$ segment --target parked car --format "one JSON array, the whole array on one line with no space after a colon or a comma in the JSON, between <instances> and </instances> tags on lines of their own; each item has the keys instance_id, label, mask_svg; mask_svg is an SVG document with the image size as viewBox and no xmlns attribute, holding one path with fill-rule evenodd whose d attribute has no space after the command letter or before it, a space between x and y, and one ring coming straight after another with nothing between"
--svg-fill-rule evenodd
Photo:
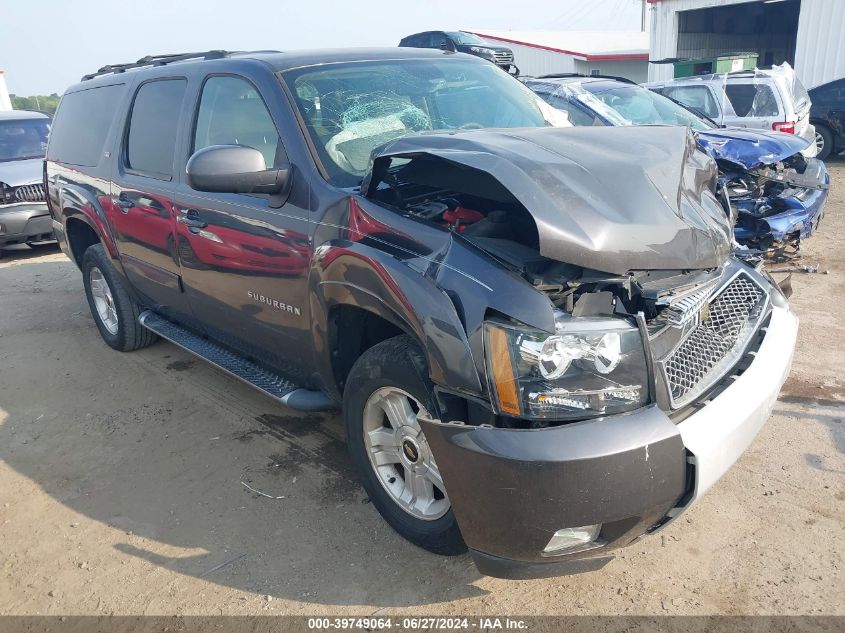
<instances>
[{"instance_id":1,"label":"parked car","mask_svg":"<svg viewBox=\"0 0 845 633\"><path fill-rule=\"evenodd\" d=\"M79 267L92 316L105 343L126 352L164 337L298 410L342 409L349 450L372 504L395 530L417 546L446 555L470 550L481 572L502 577L539 577L603 563L611 552L665 526L697 501L733 464L764 424L790 367L798 324L778 286L761 268L732 254L730 225L715 192L716 168L684 127L552 128L546 113L559 114L513 78L474 56L396 48L278 53L209 53L144 58L137 63L107 66L69 89L61 99L47 153L45 182L55 231L63 250ZM253 232L285 249L294 235L307 267L195 266L194 256L166 246L185 232L222 246ZM170 213L132 214L153 199ZM234 247L224 257L252 257ZM116 230L128 217L139 227Z\"/></svg>"},{"instance_id":2,"label":"parked car","mask_svg":"<svg viewBox=\"0 0 845 633\"><path fill-rule=\"evenodd\" d=\"M49 116L40 112L13 110L0 112L0 247L14 244L42 242L53 239L51 220L45 201L42 183L43 175L43 162L51 120Z\"/></svg>"},{"instance_id":3,"label":"parked car","mask_svg":"<svg viewBox=\"0 0 845 633\"><path fill-rule=\"evenodd\" d=\"M818 158L823 159L832 153L837 153L845 150L845 79L840 79L814 88L808 91L812 102L810 113L810 121L815 127Z\"/></svg>"},{"instance_id":4,"label":"parked car","mask_svg":"<svg viewBox=\"0 0 845 633\"><path fill-rule=\"evenodd\" d=\"M663 82L654 82L642 84L650 89L669 97L699 112L722 126L778 131L797 135L811 142L803 152L808 157L816 156L815 131L810 121L811 98L789 64L785 63L767 70L755 70L681 78Z\"/></svg>"},{"instance_id":5,"label":"parked car","mask_svg":"<svg viewBox=\"0 0 845 633\"><path fill-rule=\"evenodd\" d=\"M400 47L432 48L448 51L457 51L470 54L492 62L503 69L515 75L519 75L519 70L514 63L514 57L513 52L510 48L491 44L475 34L463 31L429 31L408 36L402 39L399 44Z\"/></svg>"},{"instance_id":6,"label":"parked car","mask_svg":"<svg viewBox=\"0 0 845 633\"><path fill-rule=\"evenodd\" d=\"M822 161L804 156L802 152L809 144L808 140L798 136L775 131L717 127L713 121L666 97L623 79L608 77L561 75L521 80L551 105L566 112L574 125L682 125L694 130L698 145L716 160L720 171L720 188L730 200L731 214L736 213L735 236L739 243L775 254L785 254L797 251L801 241L813 233L824 216L824 205L829 192L829 175Z\"/></svg>"}]
</instances>

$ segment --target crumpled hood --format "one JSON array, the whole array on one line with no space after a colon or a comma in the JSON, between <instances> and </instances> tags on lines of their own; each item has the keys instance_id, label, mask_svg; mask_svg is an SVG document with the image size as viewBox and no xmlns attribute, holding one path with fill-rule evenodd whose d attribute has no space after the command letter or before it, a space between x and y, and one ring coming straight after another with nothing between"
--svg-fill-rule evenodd
<instances>
[{"instance_id":1,"label":"crumpled hood","mask_svg":"<svg viewBox=\"0 0 845 633\"><path fill-rule=\"evenodd\" d=\"M407 136L376 149L372 172L361 185L366 196L377 186L391 157L432 156L490 174L518 200L534 218L538 230L540 254L551 259L614 274L637 270L715 268L729 257L731 228L725 211L715 196L716 164L696 147L695 140L687 128L670 126L598 127L501 129Z\"/></svg>"},{"instance_id":2,"label":"crumpled hood","mask_svg":"<svg viewBox=\"0 0 845 633\"><path fill-rule=\"evenodd\" d=\"M43 159L39 158L31 159L8 161L0 162L0 182L4 183L11 187L39 183L43 180Z\"/></svg>"},{"instance_id":3,"label":"crumpled hood","mask_svg":"<svg viewBox=\"0 0 845 633\"><path fill-rule=\"evenodd\" d=\"M776 163L805 150L811 142L797 135L774 131L760 130L748 130L740 128L716 129L698 133L699 144L716 160L727 160L747 170Z\"/></svg>"}]
</instances>

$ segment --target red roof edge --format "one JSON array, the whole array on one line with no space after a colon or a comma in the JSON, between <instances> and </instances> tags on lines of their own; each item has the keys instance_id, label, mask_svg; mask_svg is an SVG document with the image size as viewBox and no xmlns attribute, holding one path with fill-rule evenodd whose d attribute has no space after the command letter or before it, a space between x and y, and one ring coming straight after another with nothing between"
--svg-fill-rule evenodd
<instances>
[{"instance_id":1,"label":"red roof edge","mask_svg":"<svg viewBox=\"0 0 845 633\"><path fill-rule=\"evenodd\" d=\"M475 35L486 38L528 47L580 57L587 61L608 61L631 60L648 60L649 56L648 53L602 54L595 55L541 45L478 32L474 32Z\"/></svg>"}]
</instances>

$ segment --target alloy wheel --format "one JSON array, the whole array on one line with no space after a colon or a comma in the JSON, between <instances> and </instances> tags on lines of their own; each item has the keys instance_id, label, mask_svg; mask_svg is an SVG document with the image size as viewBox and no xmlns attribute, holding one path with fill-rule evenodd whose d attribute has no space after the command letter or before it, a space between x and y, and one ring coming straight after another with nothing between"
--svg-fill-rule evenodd
<instances>
[{"instance_id":1,"label":"alloy wheel","mask_svg":"<svg viewBox=\"0 0 845 633\"><path fill-rule=\"evenodd\" d=\"M368 399L364 408L363 420L364 442L371 465L380 483L399 507L416 518L432 521L444 516L450 508L440 473L420 425L420 420L431 420L431 416L423 406L407 392L394 387L386 387L376 390Z\"/></svg>"}]
</instances>

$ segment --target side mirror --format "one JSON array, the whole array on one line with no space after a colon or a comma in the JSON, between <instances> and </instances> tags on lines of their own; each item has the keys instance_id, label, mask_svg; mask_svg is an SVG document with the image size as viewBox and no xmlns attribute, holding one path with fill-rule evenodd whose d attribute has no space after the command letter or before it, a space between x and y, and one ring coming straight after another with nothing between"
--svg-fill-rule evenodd
<instances>
[{"instance_id":1,"label":"side mirror","mask_svg":"<svg viewBox=\"0 0 845 633\"><path fill-rule=\"evenodd\" d=\"M251 147L238 145L215 145L199 150L191 156L186 165L187 181L192 189L205 192L283 194L289 189L291 177L290 165L286 164L278 168L267 169L263 156L259 151Z\"/></svg>"},{"instance_id":2,"label":"side mirror","mask_svg":"<svg viewBox=\"0 0 845 633\"><path fill-rule=\"evenodd\" d=\"M456 48L454 42L450 39L447 38L442 41L440 45L441 50L452 52L456 52Z\"/></svg>"}]
</instances>

